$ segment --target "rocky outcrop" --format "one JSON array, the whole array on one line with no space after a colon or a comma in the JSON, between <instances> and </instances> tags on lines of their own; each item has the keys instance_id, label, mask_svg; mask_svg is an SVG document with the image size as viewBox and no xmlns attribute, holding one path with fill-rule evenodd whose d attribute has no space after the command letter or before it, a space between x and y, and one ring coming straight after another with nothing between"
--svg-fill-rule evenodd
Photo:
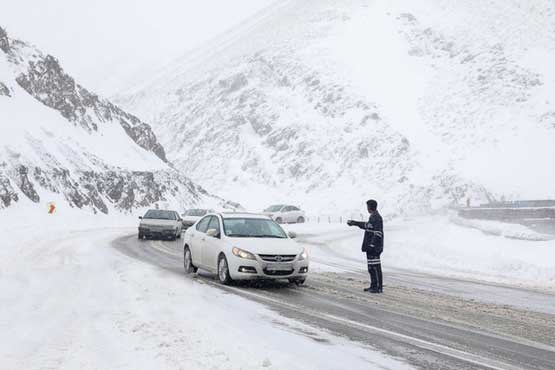
<instances>
[{"instance_id":1,"label":"rocky outcrop","mask_svg":"<svg viewBox=\"0 0 555 370\"><path fill-rule=\"evenodd\" d=\"M3 172L0 172L0 208L5 208L11 205L14 202L18 202L19 198L9 179L5 175Z\"/></svg>"},{"instance_id":2,"label":"rocky outcrop","mask_svg":"<svg viewBox=\"0 0 555 370\"><path fill-rule=\"evenodd\" d=\"M8 36L5 30L1 27L0 28L0 51L1 49L4 53L8 53L10 48L10 44Z\"/></svg>"},{"instance_id":3,"label":"rocky outcrop","mask_svg":"<svg viewBox=\"0 0 555 370\"><path fill-rule=\"evenodd\" d=\"M16 79L17 83L26 91L36 99L45 105L60 112L63 117L89 131L98 131L99 125L108 124L117 124L121 125L130 138L145 150L153 152L163 161L167 161L164 149L157 139L150 126L135 116L125 112L115 105L84 88L65 72L57 59L51 55L45 55L35 48L20 40L10 39L4 30L0 27L0 48L9 58L12 63L17 64L20 72ZM0 95L7 95L6 93L2 94L2 85L0 85Z\"/></svg>"},{"instance_id":4,"label":"rocky outcrop","mask_svg":"<svg viewBox=\"0 0 555 370\"><path fill-rule=\"evenodd\" d=\"M240 208L239 204L228 202L213 196L187 178L172 170L148 171L128 171L124 170L110 171L71 171L67 169L54 167L48 168L35 167L31 165L22 165L8 166L4 163L4 170L0 174L0 208L4 208L19 200L18 192L37 204L41 199L36 189L40 187L52 193L61 195L72 207L90 210L107 214L112 207L123 212L130 212L134 209L172 200L177 200L182 204L196 204L205 198L209 197L221 203L222 207L231 209Z\"/></svg>"},{"instance_id":5,"label":"rocky outcrop","mask_svg":"<svg viewBox=\"0 0 555 370\"><path fill-rule=\"evenodd\" d=\"M33 184L28 177L28 168L24 166L20 166L18 169L18 175L17 182L20 189L30 200L36 203L40 202L40 197L36 191Z\"/></svg>"},{"instance_id":6,"label":"rocky outcrop","mask_svg":"<svg viewBox=\"0 0 555 370\"><path fill-rule=\"evenodd\" d=\"M11 97L11 93L9 88L3 83L0 80L0 96L4 96Z\"/></svg>"},{"instance_id":7,"label":"rocky outcrop","mask_svg":"<svg viewBox=\"0 0 555 370\"><path fill-rule=\"evenodd\" d=\"M102 123L119 123L128 135L132 139L140 146L146 150L154 152L160 159L167 161L164 149L158 141L151 127L136 117L123 111L113 104L84 89L81 85L77 84L73 78L64 72L57 59L50 55L33 61L29 61L27 71L19 75L16 80L19 85L30 94L47 106L57 110L67 119L79 125L87 130L98 130L98 125Z\"/></svg>"}]
</instances>

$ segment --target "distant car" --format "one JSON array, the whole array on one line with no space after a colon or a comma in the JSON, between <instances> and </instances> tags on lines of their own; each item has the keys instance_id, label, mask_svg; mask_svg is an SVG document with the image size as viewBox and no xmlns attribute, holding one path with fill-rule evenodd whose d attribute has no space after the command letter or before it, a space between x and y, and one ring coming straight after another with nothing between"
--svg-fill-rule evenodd
<instances>
[{"instance_id":1,"label":"distant car","mask_svg":"<svg viewBox=\"0 0 555 370\"><path fill-rule=\"evenodd\" d=\"M274 205L265 209L262 213L270 217L274 220L279 223L304 223L306 220L305 212L298 207L289 205Z\"/></svg>"},{"instance_id":2,"label":"distant car","mask_svg":"<svg viewBox=\"0 0 555 370\"><path fill-rule=\"evenodd\" d=\"M182 223L184 228L188 228L194 224L208 213L213 213L214 211L210 209L189 209L182 214Z\"/></svg>"},{"instance_id":3,"label":"distant car","mask_svg":"<svg viewBox=\"0 0 555 370\"><path fill-rule=\"evenodd\" d=\"M288 234L275 221L264 215L260 215L244 213L222 213L220 214L210 214L201 219L195 226L188 229L184 235L184 268L187 274L196 272L198 268L217 273L221 283L228 284L235 280L272 279L287 279L292 283L303 284L308 274L309 259L306 251L292 239L296 236L292 233Z\"/></svg>"},{"instance_id":4,"label":"distant car","mask_svg":"<svg viewBox=\"0 0 555 370\"><path fill-rule=\"evenodd\" d=\"M145 215L138 218L141 219L138 229L138 239L149 238L165 238L173 240L181 238L182 226L182 220L177 212L169 210L148 210Z\"/></svg>"}]
</instances>

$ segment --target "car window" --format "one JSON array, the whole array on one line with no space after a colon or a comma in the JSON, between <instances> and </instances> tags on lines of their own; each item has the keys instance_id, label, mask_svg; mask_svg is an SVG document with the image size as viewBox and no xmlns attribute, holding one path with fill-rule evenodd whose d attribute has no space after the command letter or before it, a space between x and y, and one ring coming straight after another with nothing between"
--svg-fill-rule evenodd
<instances>
[{"instance_id":1,"label":"car window","mask_svg":"<svg viewBox=\"0 0 555 370\"><path fill-rule=\"evenodd\" d=\"M292 208L294 207L288 206L287 206L283 208L282 212L288 212L292 211Z\"/></svg>"},{"instance_id":2,"label":"car window","mask_svg":"<svg viewBox=\"0 0 555 370\"><path fill-rule=\"evenodd\" d=\"M299 211L301 210L297 207L293 206L291 208L292 211Z\"/></svg>"},{"instance_id":3,"label":"car window","mask_svg":"<svg viewBox=\"0 0 555 370\"><path fill-rule=\"evenodd\" d=\"M287 236L283 229L274 221L269 219L247 218L224 218L223 221L225 234L229 237L258 238L287 238Z\"/></svg>"},{"instance_id":4,"label":"car window","mask_svg":"<svg viewBox=\"0 0 555 370\"><path fill-rule=\"evenodd\" d=\"M196 230L204 233L207 231L208 225L211 218L210 216L204 218L200 221L199 222L196 227Z\"/></svg>"},{"instance_id":5,"label":"car window","mask_svg":"<svg viewBox=\"0 0 555 370\"><path fill-rule=\"evenodd\" d=\"M187 213L188 216L199 217L205 216L208 213L207 210L201 209L190 209L192 210L188 210Z\"/></svg>"},{"instance_id":6,"label":"car window","mask_svg":"<svg viewBox=\"0 0 555 370\"><path fill-rule=\"evenodd\" d=\"M220 233L220 226L218 218L216 216L212 216L208 226L207 230L214 229L216 230L219 235Z\"/></svg>"},{"instance_id":7,"label":"car window","mask_svg":"<svg viewBox=\"0 0 555 370\"><path fill-rule=\"evenodd\" d=\"M175 220L175 212L171 211L161 210L148 210L143 218L146 219L154 219L171 220Z\"/></svg>"},{"instance_id":8,"label":"car window","mask_svg":"<svg viewBox=\"0 0 555 370\"><path fill-rule=\"evenodd\" d=\"M264 210L266 212L277 212L281 210L283 206L284 205L274 205L269 207Z\"/></svg>"}]
</instances>

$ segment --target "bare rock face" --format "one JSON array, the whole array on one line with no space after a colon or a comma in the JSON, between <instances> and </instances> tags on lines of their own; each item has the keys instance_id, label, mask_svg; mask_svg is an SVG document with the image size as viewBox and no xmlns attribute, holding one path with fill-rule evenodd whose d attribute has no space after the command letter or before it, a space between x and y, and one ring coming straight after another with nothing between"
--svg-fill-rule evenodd
<instances>
[{"instance_id":1,"label":"bare rock face","mask_svg":"<svg viewBox=\"0 0 555 370\"><path fill-rule=\"evenodd\" d=\"M4 53L8 53L10 46L9 40L7 34L3 28L1 26L0 28L0 51L1 49Z\"/></svg>"},{"instance_id":2,"label":"bare rock face","mask_svg":"<svg viewBox=\"0 0 555 370\"><path fill-rule=\"evenodd\" d=\"M4 169L7 163L0 163L0 208L5 208L9 206L14 202L18 202L19 198L9 179L4 172Z\"/></svg>"},{"instance_id":3,"label":"bare rock face","mask_svg":"<svg viewBox=\"0 0 555 370\"><path fill-rule=\"evenodd\" d=\"M10 89L4 84L5 83L0 82L0 96L4 96L11 97Z\"/></svg>"},{"instance_id":4,"label":"bare rock face","mask_svg":"<svg viewBox=\"0 0 555 370\"><path fill-rule=\"evenodd\" d=\"M18 180L18 185L21 191L31 200L36 203L40 202L40 197L37 193L32 182L28 179L28 168L24 166L20 166L18 170L19 177Z\"/></svg>"},{"instance_id":5,"label":"bare rock face","mask_svg":"<svg viewBox=\"0 0 555 370\"><path fill-rule=\"evenodd\" d=\"M123 212L130 212L134 209L149 206L153 204L177 199L181 204L196 204L206 198L212 198L221 204L225 208L231 209L242 208L239 204L228 202L212 195L189 179L172 170L146 171L113 170L105 171L72 171L54 166L42 168L31 164L15 164L1 163L0 168L0 208L5 208L19 200L18 191L36 204L42 200L36 189L40 187L52 193L62 195L72 207L89 210L106 214L113 208Z\"/></svg>"},{"instance_id":6,"label":"bare rock face","mask_svg":"<svg viewBox=\"0 0 555 370\"><path fill-rule=\"evenodd\" d=\"M97 131L99 123L119 123L130 137L140 146L146 150L154 152L162 161L167 161L164 149L158 141L150 126L131 114L125 112L110 102L100 98L95 94L90 92L77 83L73 78L64 72L57 59L50 55L29 61L27 71L19 75L16 80L19 85L30 94L47 106L57 110L67 119L90 131Z\"/></svg>"},{"instance_id":7,"label":"bare rock face","mask_svg":"<svg viewBox=\"0 0 555 370\"><path fill-rule=\"evenodd\" d=\"M145 150L153 152L163 161L167 161L164 149L157 139L150 126L135 116L125 112L115 105L84 88L65 72L57 59L51 55L45 55L37 49L22 41L9 38L4 29L0 28L0 50L5 53L9 61L17 65L21 73L15 78L18 84L31 95L45 105L60 112L63 117L89 131L98 131L99 125L108 124L118 124L122 126L129 137ZM9 89L0 81L0 95L9 95Z\"/></svg>"}]
</instances>

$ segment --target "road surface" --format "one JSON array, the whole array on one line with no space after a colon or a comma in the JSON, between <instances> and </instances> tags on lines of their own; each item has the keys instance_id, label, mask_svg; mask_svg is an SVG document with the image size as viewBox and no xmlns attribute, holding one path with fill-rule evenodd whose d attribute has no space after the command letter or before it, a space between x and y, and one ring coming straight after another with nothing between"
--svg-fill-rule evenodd
<instances>
[{"instance_id":1,"label":"road surface","mask_svg":"<svg viewBox=\"0 0 555 370\"><path fill-rule=\"evenodd\" d=\"M352 268L352 261L341 264L335 254L332 266L335 272L322 271L311 274L305 285L301 287L290 286L285 283L241 284L228 287L220 285L212 274L205 273L185 275L183 271L182 242L138 240L135 234L114 239L113 246L126 255L194 280L199 284L209 285L263 304L285 316L370 346L422 369L555 369L555 295L550 293L448 278L406 271L386 270L385 294L373 295L361 291L368 284L367 276L362 269ZM327 264L325 254L334 251L307 235L299 241L319 247L319 257L312 261L315 267Z\"/></svg>"}]
</instances>

